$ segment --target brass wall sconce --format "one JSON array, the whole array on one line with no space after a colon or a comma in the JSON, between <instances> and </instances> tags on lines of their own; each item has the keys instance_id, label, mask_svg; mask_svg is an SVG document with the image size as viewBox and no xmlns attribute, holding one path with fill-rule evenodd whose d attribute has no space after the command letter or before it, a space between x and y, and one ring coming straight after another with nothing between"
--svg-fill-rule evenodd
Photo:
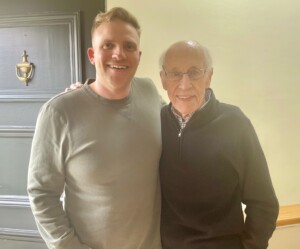
<instances>
[{"instance_id":1,"label":"brass wall sconce","mask_svg":"<svg viewBox=\"0 0 300 249\"><path fill-rule=\"evenodd\" d=\"M34 65L31 63L27 61L28 54L27 56L25 49L22 55L22 62L21 62L16 65L16 75L18 78L20 80L26 83L25 84L27 87L28 85L28 83L31 79L33 75L33 71Z\"/></svg>"}]
</instances>

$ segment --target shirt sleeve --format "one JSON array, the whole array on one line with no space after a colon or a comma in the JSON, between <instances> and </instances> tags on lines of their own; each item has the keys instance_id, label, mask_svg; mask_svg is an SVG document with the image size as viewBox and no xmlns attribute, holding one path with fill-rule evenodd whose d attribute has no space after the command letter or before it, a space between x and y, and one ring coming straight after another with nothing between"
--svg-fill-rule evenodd
<instances>
[{"instance_id":1,"label":"shirt sleeve","mask_svg":"<svg viewBox=\"0 0 300 249\"><path fill-rule=\"evenodd\" d=\"M242 201L246 206L245 212L246 216L242 239L243 249L266 249L268 246L268 242L272 235L276 227L276 222L279 210L279 206L277 198L275 194L268 168L266 159L253 126L249 120L242 133L240 139L239 147L241 163L243 170L241 182L242 186Z\"/></svg>"},{"instance_id":2,"label":"shirt sleeve","mask_svg":"<svg viewBox=\"0 0 300 249\"><path fill-rule=\"evenodd\" d=\"M60 199L64 190L65 181L64 168L65 152L63 148L66 148L67 138L68 134L67 129L67 124L63 117L56 111L52 108L50 104L46 103L41 109L37 121L36 128L32 144L28 173L28 190L29 198L32 210L39 232L49 248L62 249L87 249L90 247L81 243L69 221Z\"/></svg>"}]
</instances>

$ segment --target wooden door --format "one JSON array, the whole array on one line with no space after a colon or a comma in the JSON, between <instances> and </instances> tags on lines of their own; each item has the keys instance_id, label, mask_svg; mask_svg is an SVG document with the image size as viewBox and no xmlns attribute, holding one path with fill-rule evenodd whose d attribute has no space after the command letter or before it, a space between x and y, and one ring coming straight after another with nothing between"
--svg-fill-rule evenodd
<instances>
[{"instance_id":1,"label":"wooden door","mask_svg":"<svg viewBox=\"0 0 300 249\"><path fill-rule=\"evenodd\" d=\"M85 51L90 44L90 29L92 20L98 11L105 9L105 1L88 1L78 0L63 1L59 0L51 1L33 0L35 1L1 0L0 21L0 248L7 249L42 249L46 247L37 230L30 208L27 193L27 173L31 144L38 110L45 101L64 90L70 83L83 80L87 77L94 77L94 69L89 64ZM22 62L22 55L25 50L28 55L27 60L32 69L32 77L28 83L21 81L25 76L16 66Z\"/></svg>"}]
</instances>

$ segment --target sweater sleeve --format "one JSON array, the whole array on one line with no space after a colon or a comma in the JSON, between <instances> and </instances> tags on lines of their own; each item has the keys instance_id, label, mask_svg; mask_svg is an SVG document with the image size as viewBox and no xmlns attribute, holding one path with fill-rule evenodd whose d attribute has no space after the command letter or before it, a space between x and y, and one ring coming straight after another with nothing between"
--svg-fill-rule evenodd
<instances>
[{"instance_id":1,"label":"sweater sleeve","mask_svg":"<svg viewBox=\"0 0 300 249\"><path fill-rule=\"evenodd\" d=\"M239 148L242 168L243 170L241 182L242 188L242 201L246 206L245 212L246 216L242 239L243 249L266 249L268 246L268 242L276 226L276 222L279 210L279 205L272 184L266 160L254 128L249 120L248 121L240 137Z\"/></svg>"},{"instance_id":2,"label":"sweater sleeve","mask_svg":"<svg viewBox=\"0 0 300 249\"><path fill-rule=\"evenodd\" d=\"M60 200L64 189L65 182L64 167L65 153L64 148L67 148L67 124L61 115L56 111L47 102L41 109L37 121L36 128L32 144L28 175L28 190L29 198L33 214L38 228L42 237L49 248L62 249L88 249L89 247L81 243L69 221Z\"/></svg>"}]
</instances>

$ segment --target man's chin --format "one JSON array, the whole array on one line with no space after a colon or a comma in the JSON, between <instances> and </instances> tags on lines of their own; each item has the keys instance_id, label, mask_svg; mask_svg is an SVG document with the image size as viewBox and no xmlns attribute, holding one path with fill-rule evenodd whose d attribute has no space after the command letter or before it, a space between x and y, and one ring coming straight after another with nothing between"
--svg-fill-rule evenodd
<instances>
[{"instance_id":1,"label":"man's chin","mask_svg":"<svg viewBox=\"0 0 300 249\"><path fill-rule=\"evenodd\" d=\"M176 108L176 106L174 106L175 109L177 113L183 117L184 117L194 112L194 108Z\"/></svg>"}]
</instances>

